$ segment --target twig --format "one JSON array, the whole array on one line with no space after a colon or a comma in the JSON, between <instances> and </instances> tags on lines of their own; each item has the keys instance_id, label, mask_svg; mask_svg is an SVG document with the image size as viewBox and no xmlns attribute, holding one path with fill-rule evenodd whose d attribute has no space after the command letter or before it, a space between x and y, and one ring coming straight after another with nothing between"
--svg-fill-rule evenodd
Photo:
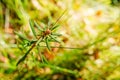
<instances>
[{"instance_id":1,"label":"twig","mask_svg":"<svg viewBox=\"0 0 120 80\"><path fill-rule=\"evenodd\" d=\"M59 71L68 73L72 74L76 76L80 76L78 72L76 71L71 70L64 68L53 65L40 63L42 64L38 65L41 67L45 67L46 66L52 69Z\"/></svg>"},{"instance_id":2,"label":"twig","mask_svg":"<svg viewBox=\"0 0 120 80\"><path fill-rule=\"evenodd\" d=\"M41 43L42 37L38 37L40 38L37 40L38 41L34 43L30 48L24 55L22 58L20 58L16 65L17 65L21 62L25 60L25 59L29 53L35 46L39 44L40 41Z\"/></svg>"}]
</instances>

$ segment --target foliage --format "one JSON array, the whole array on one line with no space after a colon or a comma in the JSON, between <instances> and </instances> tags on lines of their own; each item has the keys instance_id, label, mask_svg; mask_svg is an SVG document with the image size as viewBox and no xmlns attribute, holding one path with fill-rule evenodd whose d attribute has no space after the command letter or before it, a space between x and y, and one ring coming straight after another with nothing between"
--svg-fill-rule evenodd
<instances>
[{"instance_id":1,"label":"foliage","mask_svg":"<svg viewBox=\"0 0 120 80\"><path fill-rule=\"evenodd\" d=\"M120 11L119 0L79 0L12 0L14 1L6 0L0 0L0 79L3 80L119 80L120 78L120 58L119 60L120 54L120 28L119 30L120 24Z\"/></svg>"}]
</instances>

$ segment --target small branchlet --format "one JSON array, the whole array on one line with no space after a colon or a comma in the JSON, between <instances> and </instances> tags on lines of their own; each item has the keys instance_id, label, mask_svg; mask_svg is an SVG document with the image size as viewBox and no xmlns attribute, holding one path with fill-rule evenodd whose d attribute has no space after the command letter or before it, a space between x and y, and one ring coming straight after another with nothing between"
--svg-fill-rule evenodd
<instances>
[{"instance_id":1,"label":"small branchlet","mask_svg":"<svg viewBox=\"0 0 120 80\"><path fill-rule=\"evenodd\" d=\"M56 21L53 25L54 26L49 25L51 26L46 26L42 28L40 27L36 21L30 20L29 21L30 27L32 32L35 39L36 40L30 40L24 36L21 35L23 34L20 34L17 32L14 33L19 36L21 38L28 41L30 44L31 42L31 45L29 49L27 51L22 57L22 58L19 59L16 65L17 65L23 61L24 61L27 56L34 47L38 46L41 42L45 42L46 44L47 49L50 51L51 51L50 45L49 44L50 40L54 42L61 42L55 38L58 37L62 34L60 34L54 33L54 30L58 27L60 26L56 25L56 24L66 11L66 9L63 13ZM33 28L36 27L41 33L39 37L38 36L36 33L35 29Z\"/></svg>"}]
</instances>

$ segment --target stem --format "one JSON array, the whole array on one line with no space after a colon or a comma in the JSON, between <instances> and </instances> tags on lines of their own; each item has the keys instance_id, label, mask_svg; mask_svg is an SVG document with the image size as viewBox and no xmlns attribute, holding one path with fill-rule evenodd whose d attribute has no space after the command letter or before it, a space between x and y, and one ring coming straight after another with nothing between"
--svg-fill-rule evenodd
<instances>
[{"instance_id":1,"label":"stem","mask_svg":"<svg viewBox=\"0 0 120 80\"><path fill-rule=\"evenodd\" d=\"M40 38L36 41L38 42L33 43L29 50L26 52L22 58L20 58L16 65L17 65L21 62L24 61L27 56L33 48L39 44L40 41L41 43L42 37L38 37Z\"/></svg>"},{"instance_id":2,"label":"stem","mask_svg":"<svg viewBox=\"0 0 120 80\"><path fill-rule=\"evenodd\" d=\"M41 52L40 51L40 47L39 46L41 45L37 46L38 50L38 53L40 58L42 62L44 62L42 56Z\"/></svg>"},{"instance_id":3,"label":"stem","mask_svg":"<svg viewBox=\"0 0 120 80\"><path fill-rule=\"evenodd\" d=\"M46 64L42 64L38 65L41 67L45 67L46 66L51 68L52 69L57 70L63 72L69 73L75 75L76 76L80 76L77 71L75 71L64 68L59 67L54 65Z\"/></svg>"},{"instance_id":4,"label":"stem","mask_svg":"<svg viewBox=\"0 0 120 80\"><path fill-rule=\"evenodd\" d=\"M53 46L49 46L52 48L60 48L71 49L77 49L81 50L85 49L85 47L81 48L75 47L65 47L59 46L61 47ZM39 46L42 47L48 47L46 46Z\"/></svg>"},{"instance_id":5,"label":"stem","mask_svg":"<svg viewBox=\"0 0 120 80\"><path fill-rule=\"evenodd\" d=\"M67 10L68 9L64 10L64 11L61 15L56 21L53 25L52 27L54 27L61 18L65 13ZM51 25L50 26L51 28Z\"/></svg>"}]
</instances>

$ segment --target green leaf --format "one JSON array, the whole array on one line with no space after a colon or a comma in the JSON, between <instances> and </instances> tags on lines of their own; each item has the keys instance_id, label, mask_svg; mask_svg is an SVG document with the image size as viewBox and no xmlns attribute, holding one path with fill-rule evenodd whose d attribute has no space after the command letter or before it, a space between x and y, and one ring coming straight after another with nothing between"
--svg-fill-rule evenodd
<instances>
[{"instance_id":1,"label":"green leaf","mask_svg":"<svg viewBox=\"0 0 120 80\"><path fill-rule=\"evenodd\" d=\"M32 20L29 20L30 27L35 38L37 38L36 31L35 33L34 25Z\"/></svg>"},{"instance_id":2,"label":"green leaf","mask_svg":"<svg viewBox=\"0 0 120 80\"><path fill-rule=\"evenodd\" d=\"M21 38L30 42L30 40L23 35L15 31L13 32Z\"/></svg>"},{"instance_id":3,"label":"green leaf","mask_svg":"<svg viewBox=\"0 0 120 80\"><path fill-rule=\"evenodd\" d=\"M48 41L48 38L46 36L45 41L46 45L49 51L51 51Z\"/></svg>"},{"instance_id":4,"label":"green leaf","mask_svg":"<svg viewBox=\"0 0 120 80\"><path fill-rule=\"evenodd\" d=\"M44 62L42 57L42 53L40 51L40 43L37 47L38 53L42 63L43 62Z\"/></svg>"},{"instance_id":5,"label":"green leaf","mask_svg":"<svg viewBox=\"0 0 120 80\"><path fill-rule=\"evenodd\" d=\"M50 30L54 30L60 26L61 25L56 25L52 27L51 26Z\"/></svg>"},{"instance_id":6,"label":"green leaf","mask_svg":"<svg viewBox=\"0 0 120 80\"><path fill-rule=\"evenodd\" d=\"M63 13L62 13L60 17L59 15L59 17L53 25L53 28L57 23L59 20L60 20L67 10L66 8Z\"/></svg>"},{"instance_id":7,"label":"green leaf","mask_svg":"<svg viewBox=\"0 0 120 80\"><path fill-rule=\"evenodd\" d=\"M43 41L43 37L41 37L37 40L36 45L37 45L41 42Z\"/></svg>"},{"instance_id":8,"label":"green leaf","mask_svg":"<svg viewBox=\"0 0 120 80\"><path fill-rule=\"evenodd\" d=\"M43 31L46 31L48 29L48 25L45 25L43 29Z\"/></svg>"},{"instance_id":9,"label":"green leaf","mask_svg":"<svg viewBox=\"0 0 120 80\"><path fill-rule=\"evenodd\" d=\"M31 40L33 41L27 42L25 43L24 47L30 46L36 42L38 41L35 40Z\"/></svg>"},{"instance_id":10,"label":"green leaf","mask_svg":"<svg viewBox=\"0 0 120 80\"><path fill-rule=\"evenodd\" d=\"M43 29L38 25L36 21L34 21L35 26L41 31L43 31Z\"/></svg>"},{"instance_id":11,"label":"green leaf","mask_svg":"<svg viewBox=\"0 0 120 80\"><path fill-rule=\"evenodd\" d=\"M48 63L48 61L44 55L42 55L42 58L45 63Z\"/></svg>"},{"instance_id":12,"label":"green leaf","mask_svg":"<svg viewBox=\"0 0 120 80\"><path fill-rule=\"evenodd\" d=\"M53 40L60 43L61 42L56 39L51 35L49 35Z\"/></svg>"},{"instance_id":13,"label":"green leaf","mask_svg":"<svg viewBox=\"0 0 120 80\"><path fill-rule=\"evenodd\" d=\"M54 36L62 36L62 34L54 33L50 33Z\"/></svg>"}]
</instances>

